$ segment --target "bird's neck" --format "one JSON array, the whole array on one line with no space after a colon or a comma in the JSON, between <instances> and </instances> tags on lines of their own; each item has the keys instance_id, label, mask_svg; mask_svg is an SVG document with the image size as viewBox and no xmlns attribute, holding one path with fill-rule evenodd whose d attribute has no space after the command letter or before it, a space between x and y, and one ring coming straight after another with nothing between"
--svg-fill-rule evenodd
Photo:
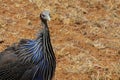
<instances>
[{"instance_id":1,"label":"bird's neck","mask_svg":"<svg viewBox=\"0 0 120 80\"><path fill-rule=\"evenodd\" d=\"M42 36L43 39L44 42L45 40L44 39L48 38L50 38L49 34L49 30L48 26L47 21L43 21L41 22L42 28L42 35L45 37L43 38ZM49 39L47 39L47 40L48 40Z\"/></svg>"},{"instance_id":2,"label":"bird's neck","mask_svg":"<svg viewBox=\"0 0 120 80\"><path fill-rule=\"evenodd\" d=\"M48 26L47 21L43 21L45 20L41 21L41 26L42 24L43 29L48 29Z\"/></svg>"},{"instance_id":3,"label":"bird's neck","mask_svg":"<svg viewBox=\"0 0 120 80\"><path fill-rule=\"evenodd\" d=\"M43 42L42 40L43 44L44 49L43 47L44 51L44 55L47 57L49 57L50 60L47 61L51 61L52 59L52 62L54 58L55 59L54 53L51 43L50 34L49 29L47 23L48 22L42 22L43 30L43 38L42 36L43 40L42 38ZM47 59L49 58L45 58Z\"/></svg>"}]
</instances>

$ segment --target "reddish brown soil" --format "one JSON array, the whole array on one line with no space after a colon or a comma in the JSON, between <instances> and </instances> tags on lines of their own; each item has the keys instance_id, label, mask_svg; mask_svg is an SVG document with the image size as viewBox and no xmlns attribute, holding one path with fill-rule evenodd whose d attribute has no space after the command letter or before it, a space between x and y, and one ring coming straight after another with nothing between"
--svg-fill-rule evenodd
<instances>
[{"instance_id":1,"label":"reddish brown soil","mask_svg":"<svg viewBox=\"0 0 120 80\"><path fill-rule=\"evenodd\" d=\"M120 1L114 0L50 0L47 1L43 0L33 0L33 2L30 2L30 0L0 0L0 41L5 41L2 43L0 43L0 51L4 50L7 46L11 45L14 43L19 42L19 40L23 38L30 39L34 39L37 32L41 29L40 26L39 16L40 12L44 10L45 9L49 9L51 12L52 21L50 23L49 21L49 26L51 34L51 38L54 50L56 55L57 61L57 67L55 76L54 80L120 80Z\"/></svg>"}]
</instances>

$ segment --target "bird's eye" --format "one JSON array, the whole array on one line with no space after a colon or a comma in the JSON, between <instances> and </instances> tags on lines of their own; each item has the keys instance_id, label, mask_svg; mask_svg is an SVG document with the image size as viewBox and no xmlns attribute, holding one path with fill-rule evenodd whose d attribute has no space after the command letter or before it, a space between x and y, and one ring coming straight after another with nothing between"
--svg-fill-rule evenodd
<instances>
[{"instance_id":1,"label":"bird's eye","mask_svg":"<svg viewBox=\"0 0 120 80\"><path fill-rule=\"evenodd\" d=\"M45 17L44 13L43 15L42 13L42 17Z\"/></svg>"}]
</instances>

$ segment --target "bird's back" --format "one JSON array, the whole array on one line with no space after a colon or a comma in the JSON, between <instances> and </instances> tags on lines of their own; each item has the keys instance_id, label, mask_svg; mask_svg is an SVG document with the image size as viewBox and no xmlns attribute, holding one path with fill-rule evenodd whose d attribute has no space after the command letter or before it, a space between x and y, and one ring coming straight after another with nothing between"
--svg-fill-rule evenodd
<instances>
[{"instance_id":1,"label":"bird's back","mask_svg":"<svg viewBox=\"0 0 120 80\"><path fill-rule=\"evenodd\" d=\"M30 72L32 72L32 69L34 66L35 65L27 63L23 64L23 63L19 61L18 56L17 57L19 50L20 46L21 46L27 43L29 40L22 40L17 44L13 45L9 47L2 52L0 54L0 80L21 80L22 77L22 80L30 80L31 79L28 79L32 77L32 73L31 74ZM23 75L27 73L28 73L29 71L29 73L30 74L25 76L27 76L27 79L24 79L24 76Z\"/></svg>"}]
</instances>

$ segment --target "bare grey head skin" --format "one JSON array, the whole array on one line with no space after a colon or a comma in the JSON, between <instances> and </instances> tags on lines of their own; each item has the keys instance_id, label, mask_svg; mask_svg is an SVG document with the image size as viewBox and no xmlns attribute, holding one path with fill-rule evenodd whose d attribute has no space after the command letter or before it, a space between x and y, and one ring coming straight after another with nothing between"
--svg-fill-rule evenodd
<instances>
[{"instance_id":1,"label":"bare grey head skin","mask_svg":"<svg viewBox=\"0 0 120 80\"><path fill-rule=\"evenodd\" d=\"M44 10L42 13L41 11L40 18L43 23L47 23L47 21L50 21L50 14L49 10Z\"/></svg>"}]
</instances>

